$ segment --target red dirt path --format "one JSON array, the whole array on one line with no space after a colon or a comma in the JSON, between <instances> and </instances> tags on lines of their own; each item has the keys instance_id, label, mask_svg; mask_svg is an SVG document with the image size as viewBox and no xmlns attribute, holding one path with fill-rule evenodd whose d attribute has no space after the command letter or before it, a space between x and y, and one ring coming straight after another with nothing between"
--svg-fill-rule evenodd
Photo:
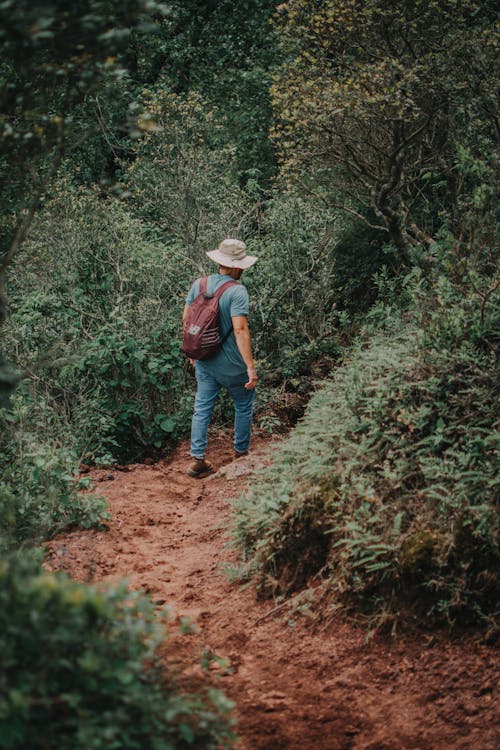
<instances>
[{"instance_id":1,"label":"red dirt path","mask_svg":"<svg viewBox=\"0 0 500 750\"><path fill-rule=\"evenodd\" d=\"M421 634L388 640L374 638L367 642L364 631L331 618L326 627L281 610L270 614L274 603L257 601L252 587L241 588L223 573L224 566L238 563L237 554L227 546L226 528L229 520L230 500L242 491L252 466L263 462L264 438L256 438L252 456L231 463L230 439L219 432L211 438L211 458L219 471L205 480L192 480L184 474L189 462L184 445L168 459L152 465L133 465L122 471L92 471L99 492L109 500L112 518L107 531L77 531L59 536L47 546L47 568L64 570L80 581L115 581L126 577L132 587L146 589L158 604L171 603L176 618L188 614L200 628L200 633L183 637L184 648L199 656L206 647L231 660L231 674L212 673L211 677L236 702L239 738L236 750L496 750L500 747L500 714L497 694L500 671L499 652L471 637L451 640L444 635Z\"/></svg>"}]
</instances>

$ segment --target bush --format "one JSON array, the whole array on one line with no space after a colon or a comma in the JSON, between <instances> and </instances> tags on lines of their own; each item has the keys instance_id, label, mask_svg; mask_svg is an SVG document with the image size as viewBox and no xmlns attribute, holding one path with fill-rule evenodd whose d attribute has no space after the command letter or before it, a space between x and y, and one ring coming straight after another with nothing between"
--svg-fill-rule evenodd
<instances>
[{"instance_id":1,"label":"bush","mask_svg":"<svg viewBox=\"0 0 500 750\"><path fill-rule=\"evenodd\" d=\"M30 405L34 423L50 423L50 432L56 440L64 434L64 443L85 460L105 463L121 458L139 456L146 448L172 442L185 430L190 403L185 394L186 364L180 350L180 320L184 297L190 280L188 271L174 261L176 249L164 247L152 240L141 223L131 218L117 201L104 201L96 194L73 190L69 184L61 183L43 212L18 261L23 267L11 289L12 313L6 332L10 359L31 376L21 391L25 403Z\"/></svg>"},{"instance_id":2,"label":"bush","mask_svg":"<svg viewBox=\"0 0 500 750\"><path fill-rule=\"evenodd\" d=\"M72 525L79 525L86 528L100 523L109 518L105 500L88 493L89 479L77 479L75 475L78 458L64 442L63 433L50 437L51 423L41 419L40 408L33 414L28 401L19 394L12 397L10 405L0 410L0 549L18 545L23 542L37 543Z\"/></svg>"},{"instance_id":3,"label":"bush","mask_svg":"<svg viewBox=\"0 0 500 750\"><path fill-rule=\"evenodd\" d=\"M442 275L423 295L422 282L413 283L414 309L406 322L392 312L382 333L372 335L368 345L362 340L331 381L312 398L305 418L275 455L273 465L264 471L249 494L236 507L236 534L264 592L286 594L306 584L314 574L326 578L337 598L354 599L365 609L395 619L408 608L435 621L490 623L494 617L499 583L498 499L498 435L494 333L498 328L499 307L493 296L485 296L489 281L466 295Z\"/></svg>"},{"instance_id":4,"label":"bush","mask_svg":"<svg viewBox=\"0 0 500 750\"><path fill-rule=\"evenodd\" d=\"M389 280L396 274L394 249L382 243L381 235L361 224L340 216L337 211L291 192L283 195L276 194L259 217L258 229L249 241L250 251L258 256L259 262L244 281L250 289L252 302L251 323L257 357L262 360L261 366L274 382L294 379L298 374L309 374L314 362L337 360L342 354L346 341L351 339L367 311L376 299L378 291L375 275L382 272Z\"/></svg>"},{"instance_id":5,"label":"bush","mask_svg":"<svg viewBox=\"0 0 500 750\"><path fill-rule=\"evenodd\" d=\"M316 359L326 355L337 356L339 352L338 332L339 314L336 309L337 297L334 285L335 251L340 232L335 225L335 214L293 195L275 197L267 206L259 225L259 231L249 242L249 252L257 254L259 261L244 280L249 289L252 307L250 320L256 354L266 369L273 372L276 380L292 378Z\"/></svg>"},{"instance_id":6,"label":"bush","mask_svg":"<svg viewBox=\"0 0 500 750\"><path fill-rule=\"evenodd\" d=\"M198 94L192 93L185 96L172 94L160 81L154 91L144 90L143 101L145 124L150 123L149 130L138 144L134 161L124 172L124 183L132 195L135 214L161 232L163 237L180 248L177 263L195 274L207 265L206 251L217 246L224 237L245 234L245 215L251 211L251 202L248 195L239 188L235 147L227 139L222 114L210 108Z\"/></svg>"},{"instance_id":7,"label":"bush","mask_svg":"<svg viewBox=\"0 0 500 750\"><path fill-rule=\"evenodd\" d=\"M0 560L0 747L6 750L135 750L140 747L168 750L229 748L232 736L229 714L232 707L222 693L210 689L204 692L185 691L175 674L160 665L155 651L165 634L148 599L121 586L101 589L71 582L63 577L41 572L33 562L12 558Z\"/></svg>"}]
</instances>

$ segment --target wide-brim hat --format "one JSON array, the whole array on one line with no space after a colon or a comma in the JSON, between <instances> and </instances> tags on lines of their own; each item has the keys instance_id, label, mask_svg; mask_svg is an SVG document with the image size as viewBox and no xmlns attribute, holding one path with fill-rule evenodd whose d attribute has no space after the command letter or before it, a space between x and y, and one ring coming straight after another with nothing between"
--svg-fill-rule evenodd
<instances>
[{"instance_id":1,"label":"wide-brim hat","mask_svg":"<svg viewBox=\"0 0 500 750\"><path fill-rule=\"evenodd\" d=\"M256 263L257 257L246 254L246 244L240 240L234 239L225 239L220 244L218 248L207 252L207 256L219 265L230 268L248 269Z\"/></svg>"}]
</instances>

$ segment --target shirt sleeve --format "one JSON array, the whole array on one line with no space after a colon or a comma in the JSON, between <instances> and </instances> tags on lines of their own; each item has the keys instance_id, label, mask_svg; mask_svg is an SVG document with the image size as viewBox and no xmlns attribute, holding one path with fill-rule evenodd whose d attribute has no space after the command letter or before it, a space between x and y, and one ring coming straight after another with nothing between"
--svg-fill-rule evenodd
<instances>
[{"instance_id":1,"label":"shirt sleeve","mask_svg":"<svg viewBox=\"0 0 500 750\"><path fill-rule=\"evenodd\" d=\"M249 298L247 290L242 284L232 287L230 291L232 292L229 309L231 317L242 316L248 316L249 312Z\"/></svg>"},{"instance_id":2,"label":"shirt sleeve","mask_svg":"<svg viewBox=\"0 0 500 750\"><path fill-rule=\"evenodd\" d=\"M192 285L190 289L186 298L186 303L190 306L199 292L199 279L192 284Z\"/></svg>"}]
</instances>

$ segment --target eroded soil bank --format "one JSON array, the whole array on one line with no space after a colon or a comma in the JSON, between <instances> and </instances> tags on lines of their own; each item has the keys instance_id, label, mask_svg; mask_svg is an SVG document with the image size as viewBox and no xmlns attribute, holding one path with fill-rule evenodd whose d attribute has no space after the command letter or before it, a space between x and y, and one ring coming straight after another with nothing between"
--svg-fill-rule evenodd
<instances>
[{"instance_id":1,"label":"eroded soil bank","mask_svg":"<svg viewBox=\"0 0 500 750\"><path fill-rule=\"evenodd\" d=\"M265 462L266 439L256 438L251 456L233 462L229 436L219 433L212 435L210 457L219 471L205 480L191 480L185 472L189 462L185 445L164 461L151 465L135 465L119 470L97 470L91 473L99 490L110 502L112 519L106 531L78 531L61 535L47 545L47 568L68 572L74 579L90 582L128 579L131 586L147 590L158 605L172 604L175 619L188 614L199 627L199 633L179 638L166 648L199 655L208 648L230 660L231 669L213 670L210 678L236 702L239 733L238 750L471 750L496 750L500 745L500 715L498 697L500 662L498 651L471 636L451 640L444 635L421 634L389 640L374 638L367 642L364 631L332 619L322 626L300 618L293 621L285 610L273 611L273 602L257 602L253 587L242 588L226 576L224 569L239 562L236 553L228 547L226 531L230 512L230 499L241 493L253 465Z\"/></svg>"}]
</instances>

